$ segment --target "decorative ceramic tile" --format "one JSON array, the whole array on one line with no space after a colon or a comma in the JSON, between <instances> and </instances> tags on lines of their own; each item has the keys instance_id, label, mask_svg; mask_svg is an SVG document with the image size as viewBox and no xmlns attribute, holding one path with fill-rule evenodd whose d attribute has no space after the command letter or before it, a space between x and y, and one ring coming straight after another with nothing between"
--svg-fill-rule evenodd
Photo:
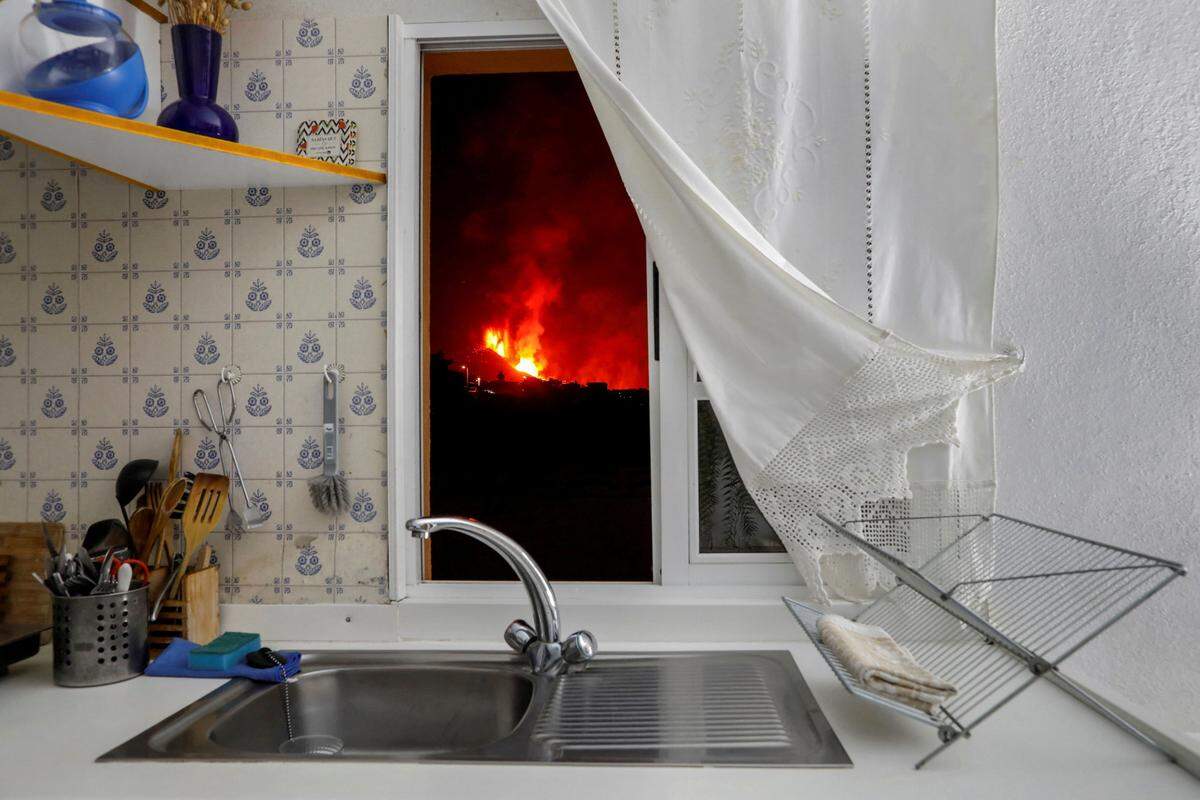
<instances>
[{"instance_id":1,"label":"decorative ceramic tile","mask_svg":"<svg viewBox=\"0 0 1200 800\"><path fill-rule=\"evenodd\" d=\"M234 193L234 211L242 218L251 217L274 216L282 213L284 209L284 194L282 190L268 186L260 185L247 187ZM240 250L237 258L241 259ZM238 241L235 237L235 246Z\"/></svg>"},{"instance_id":2,"label":"decorative ceramic tile","mask_svg":"<svg viewBox=\"0 0 1200 800\"><path fill-rule=\"evenodd\" d=\"M79 395L78 386L68 378L44 377L30 384L28 419L39 429L75 427L78 423L78 405Z\"/></svg>"},{"instance_id":3,"label":"decorative ceramic tile","mask_svg":"<svg viewBox=\"0 0 1200 800\"><path fill-rule=\"evenodd\" d=\"M287 256L286 265L302 268L335 265L335 237L333 233L335 224L331 217L313 215L291 217L286 221L285 244Z\"/></svg>"},{"instance_id":4,"label":"decorative ceramic tile","mask_svg":"<svg viewBox=\"0 0 1200 800\"><path fill-rule=\"evenodd\" d=\"M182 225L182 247L183 265L186 269L197 270L219 270L228 269L230 265L230 227L222 220L196 219Z\"/></svg>"},{"instance_id":5,"label":"decorative ceramic tile","mask_svg":"<svg viewBox=\"0 0 1200 800\"><path fill-rule=\"evenodd\" d=\"M140 194L140 190L112 176L93 170L80 170L79 181L79 219L96 220L119 220L128 219L130 212L130 191Z\"/></svg>"},{"instance_id":6,"label":"decorative ceramic tile","mask_svg":"<svg viewBox=\"0 0 1200 800\"><path fill-rule=\"evenodd\" d=\"M338 212L343 214L372 213L378 213L384 206L386 198L386 186L370 183L356 183L336 187Z\"/></svg>"},{"instance_id":7,"label":"decorative ceramic tile","mask_svg":"<svg viewBox=\"0 0 1200 800\"><path fill-rule=\"evenodd\" d=\"M294 373L321 373L325 364L337 362L335 342L336 336L332 323L309 322L302 321L285 324L285 340L284 367L286 371Z\"/></svg>"},{"instance_id":8,"label":"decorative ceramic tile","mask_svg":"<svg viewBox=\"0 0 1200 800\"><path fill-rule=\"evenodd\" d=\"M180 192L176 190L166 190L144 189L137 187L130 187L131 198L130 207L130 216L139 219L150 219L171 218L179 214L179 202Z\"/></svg>"},{"instance_id":9,"label":"decorative ceramic tile","mask_svg":"<svg viewBox=\"0 0 1200 800\"><path fill-rule=\"evenodd\" d=\"M183 320L193 322L224 322L230 320L232 297L232 289L230 279L220 271L194 270L184 274L181 286Z\"/></svg>"},{"instance_id":10,"label":"decorative ceramic tile","mask_svg":"<svg viewBox=\"0 0 1200 800\"><path fill-rule=\"evenodd\" d=\"M79 382L80 422L86 427L109 428L120 428L130 424L130 408L131 386L127 378L114 376L98 376L85 378Z\"/></svg>"},{"instance_id":11,"label":"decorative ceramic tile","mask_svg":"<svg viewBox=\"0 0 1200 800\"><path fill-rule=\"evenodd\" d=\"M79 354L79 374L96 375L117 375L128 374L131 368L130 345L130 335L128 326L112 324L80 325Z\"/></svg>"},{"instance_id":12,"label":"decorative ceramic tile","mask_svg":"<svg viewBox=\"0 0 1200 800\"><path fill-rule=\"evenodd\" d=\"M182 334L183 372L192 375L220 375L221 367L230 363L231 343L231 331L223 322L197 322L189 325L184 324Z\"/></svg>"},{"instance_id":13,"label":"decorative ceramic tile","mask_svg":"<svg viewBox=\"0 0 1200 800\"><path fill-rule=\"evenodd\" d=\"M77 372L80 364L79 351L82 339L75 326L59 325L38 325L30 328L28 336L28 368L32 374L55 376L70 376ZM6 360L6 350L0 345L0 365ZM0 327L0 337L5 336L4 330Z\"/></svg>"},{"instance_id":14,"label":"decorative ceramic tile","mask_svg":"<svg viewBox=\"0 0 1200 800\"><path fill-rule=\"evenodd\" d=\"M4 165L0 163L0 220L21 220L28 210L27 185L26 175L22 172L3 169Z\"/></svg>"},{"instance_id":15,"label":"decorative ceramic tile","mask_svg":"<svg viewBox=\"0 0 1200 800\"><path fill-rule=\"evenodd\" d=\"M0 377L30 374L31 370L29 366L30 341L32 333L26 331L25 326L19 325L0 325ZM69 340L63 343L70 349Z\"/></svg>"},{"instance_id":16,"label":"decorative ceramic tile","mask_svg":"<svg viewBox=\"0 0 1200 800\"><path fill-rule=\"evenodd\" d=\"M283 107L283 67L281 59L242 59L232 63L233 88L233 111L248 111L275 110Z\"/></svg>"},{"instance_id":17,"label":"decorative ceramic tile","mask_svg":"<svg viewBox=\"0 0 1200 800\"><path fill-rule=\"evenodd\" d=\"M342 268L338 269L337 282L337 313L340 318L378 318L382 316L386 287L386 267L368 268Z\"/></svg>"},{"instance_id":18,"label":"decorative ceramic tile","mask_svg":"<svg viewBox=\"0 0 1200 800\"><path fill-rule=\"evenodd\" d=\"M143 323L131 326L131 360L134 365L133 371L137 374L168 376L178 373L181 369L182 335L178 326L171 323Z\"/></svg>"},{"instance_id":19,"label":"decorative ceramic tile","mask_svg":"<svg viewBox=\"0 0 1200 800\"><path fill-rule=\"evenodd\" d=\"M333 268L293 269L288 277L288 289L285 300L285 318L294 321L325 321L336 315L336 308L329 300L336 296L336 279Z\"/></svg>"},{"instance_id":20,"label":"decorative ceramic tile","mask_svg":"<svg viewBox=\"0 0 1200 800\"><path fill-rule=\"evenodd\" d=\"M120 465L129 461L130 435L121 429L90 428L80 433L78 440L79 463L78 468L80 475L92 479L115 479Z\"/></svg>"},{"instance_id":21,"label":"decorative ceramic tile","mask_svg":"<svg viewBox=\"0 0 1200 800\"><path fill-rule=\"evenodd\" d=\"M53 279L34 290L35 296L31 310L27 288L30 284L22 275L11 273L0 273L0 320L22 322L36 310L40 311L41 296L50 293L49 315L65 316L65 299L60 301L52 292L57 290L58 283Z\"/></svg>"},{"instance_id":22,"label":"decorative ceramic tile","mask_svg":"<svg viewBox=\"0 0 1200 800\"><path fill-rule=\"evenodd\" d=\"M386 266L387 229L385 220L379 214L354 214L345 216L337 228L337 249L338 265L351 267Z\"/></svg>"},{"instance_id":23,"label":"decorative ceramic tile","mask_svg":"<svg viewBox=\"0 0 1200 800\"><path fill-rule=\"evenodd\" d=\"M348 108L338 112L337 116L356 122L359 136L357 166L363 167L386 160L387 140L387 127L386 108ZM295 130L291 134L290 146L295 147Z\"/></svg>"},{"instance_id":24,"label":"decorative ceramic tile","mask_svg":"<svg viewBox=\"0 0 1200 800\"><path fill-rule=\"evenodd\" d=\"M268 322L242 321L234 325L232 332L233 351L232 360L247 373L259 375L276 373L283 374L285 358L285 332L281 323Z\"/></svg>"},{"instance_id":25,"label":"decorative ceramic tile","mask_svg":"<svg viewBox=\"0 0 1200 800\"><path fill-rule=\"evenodd\" d=\"M39 429L31 435L28 468L33 476L40 480L69 480L75 477L77 465L71 456L78 451L77 432L71 429L43 427L39 425Z\"/></svg>"},{"instance_id":26,"label":"decorative ceramic tile","mask_svg":"<svg viewBox=\"0 0 1200 800\"><path fill-rule=\"evenodd\" d=\"M130 283L126 275L120 272L110 273L88 273L85 280L64 282L61 287L70 293L79 285L77 304L70 305L79 315L79 321L90 324L109 323L122 323L128 321L131 307L130 296ZM38 310L48 314L57 307L48 303L52 300L49 285L38 301ZM52 299L57 302L58 297Z\"/></svg>"},{"instance_id":27,"label":"decorative ceramic tile","mask_svg":"<svg viewBox=\"0 0 1200 800\"><path fill-rule=\"evenodd\" d=\"M338 516L340 530L365 532L386 531L387 527L386 510L386 495L385 480L368 480L350 479L349 485L351 504L348 512Z\"/></svg>"},{"instance_id":28,"label":"decorative ceramic tile","mask_svg":"<svg viewBox=\"0 0 1200 800\"><path fill-rule=\"evenodd\" d=\"M79 234L76 224L71 222L40 221L27 227L27 263L29 267L45 272L71 272L79 262Z\"/></svg>"},{"instance_id":29,"label":"decorative ceramic tile","mask_svg":"<svg viewBox=\"0 0 1200 800\"><path fill-rule=\"evenodd\" d=\"M334 560L335 542L332 534L296 533L284 538L283 558L284 574L289 585L324 586L334 572Z\"/></svg>"},{"instance_id":30,"label":"decorative ceramic tile","mask_svg":"<svg viewBox=\"0 0 1200 800\"><path fill-rule=\"evenodd\" d=\"M28 206L27 217L41 221L76 219L77 213L78 188L75 171L70 169L42 169L29 172L27 187Z\"/></svg>"},{"instance_id":31,"label":"decorative ceramic tile","mask_svg":"<svg viewBox=\"0 0 1200 800\"><path fill-rule=\"evenodd\" d=\"M336 85L336 71L327 59L307 58L288 58L283 61L283 93L284 107L296 111L314 111L313 117L321 116L335 107Z\"/></svg>"},{"instance_id":32,"label":"decorative ceramic tile","mask_svg":"<svg viewBox=\"0 0 1200 800\"><path fill-rule=\"evenodd\" d=\"M339 440L339 466L349 479L386 479L387 469L386 436L381 428L369 426L344 427ZM342 402L343 409L347 403Z\"/></svg>"},{"instance_id":33,"label":"decorative ceramic tile","mask_svg":"<svg viewBox=\"0 0 1200 800\"><path fill-rule=\"evenodd\" d=\"M334 19L326 17L305 17L293 19L283 20L283 44L285 56L298 58L310 58L318 56L333 56L335 48Z\"/></svg>"},{"instance_id":34,"label":"decorative ceramic tile","mask_svg":"<svg viewBox=\"0 0 1200 800\"><path fill-rule=\"evenodd\" d=\"M20 273L27 266L28 256L28 225L24 223L11 222L0 222L0 269L10 274Z\"/></svg>"},{"instance_id":35,"label":"decorative ceramic tile","mask_svg":"<svg viewBox=\"0 0 1200 800\"><path fill-rule=\"evenodd\" d=\"M24 164L27 154L27 149L24 143L0 134L0 171L17 170L24 169Z\"/></svg>"},{"instance_id":36,"label":"decorative ceramic tile","mask_svg":"<svg viewBox=\"0 0 1200 800\"><path fill-rule=\"evenodd\" d=\"M336 54L340 56L370 55L387 56L387 25L380 24L380 19L369 17L345 17L336 20Z\"/></svg>"},{"instance_id":37,"label":"decorative ceramic tile","mask_svg":"<svg viewBox=\"0 0 1200 800\"><path fill-rule=\"evenodd\" d=\"M288 139L286 119L282 113L273 111L257 112L249 112L241 111L233 114L239 129L239 141L244 144L257 147L293 152L287 145Z\"/></svg>"},{"instance_id":38,"label":"decorative ceramic tile","mask_svg":"<svg viewBox=\"0 0 1200 800\"><path fill-rule=\"evenodd\" d=\"M6 432L0 434L0 438L7 437L10 444L17 429L21 428L27 418L29 390L28 385L23 379L12 377L0 377L0 430ZM0 463L4 462L4 456L0 453Z\"/></svg>"},{"instance_id":39,"label":"decorative ceramic tile","mask_svg":"<svg viewBox=\"0 0 1200 800\"><path fill-rule=\"evenodd\" d=\"M87 273L113 272L128 268L130 264L130 236L127 221L92 221L80 223L78 227L78 262Z\"/></svg>"},{"instance_id":40,"label":"decorative ceramic tile","mask_svg":"<svg viewBox=\"0 0 1200 800\"><path fill-rule=\"evenodd\" d=\"M386 58L382 56L371 57L348 57L338 59L336 97L338 109L378 108L386 103L387 82L386 69Z\"/></svg>"},{"instance_id":41,"label":"decorative ceramic tile","mask_svg":"<svg viewBox=\"0 0 1200 800\"><path fill-rule=\"evenodd\" d=\"M283 270L257 269L235 271L233 283L233 319L249 321L271 321L283 318Z\"/></svg>"},{"instance_id":42,"label":"decorative ceramic tile","mask_svg":"<svg viewBox=\"0 0 1200 800\"><path fill-rule=\"evenodd\" d=\"M179 320L182 308L182 286L180 272L146 271L134 273L131 282L130 316L132 321L150 323L174 322Z\"/></svg>"},{"instance_id":43,"label":"decorative ceramic tile","mask_svg":"<svg viewBox=\"0 0 1200 800\"><path fill-rule=\"evenodd\" d=\"M246 59L266 58L271 59L280 57L283 53L283 21L276 19L249 19L237 21L231 25L230 40L230 55L235 58ZM170 52L168 47L164 52Z\"/></svg>"},{"instance_id":44,"label":"decorative ceramic tile","mask_svg":"<svg viewBox=\"0 0 1200 800\"><path fill-rule=\"evenodd\" d=\"M183 417L191 415L191 390L184 392L182 384L168 376L147 376L138 376L135 382L130 384L129 416L131 423L142 429L151 428L162 428L173 429Z\"/></svg>"},{"instance_id":45,"label":"decorative ceramic tile","mask_svg":"<svg viewBox=\"0 0 1200 800\"><path fill-rule=\"evenodd\" d=\"M62 521L75 541L90 522L115 516L114 477L130 458L166 459L175 426L183 428L187 469L219 469L216 436L200 427L191 403L193 390L204 388L213 401L221 366L240 365L234 437L252 503L271 515L256 532L214 534L225 603L386 602L386 385L385 186L375 184L284 190L267 186L179 192L137 188L0 136L0 508L15 510L10 517ZM244 142L291 151L300 119L335 115L338 103L360 124L360 164L380 168L386 148L386 23L374 19L246 20L234 24L220 78L220 101L235 111ZM321 368L340 360L349 372L340 387L341 466L352 482L355 505L338 517L315 510L306 479L321 472ZM173 100L176 85L167 41L163 87ZM239 486L231 502L245 504Z\"/></svg>"},{"instance_id":46,"label":"decorative ceramic tile","mask_svg":"<svg viewBox=\"0 0 1200 800\"><path fill-rule=\"evenodd\" d=\"M291 187L283 190L286 207L286 213L291 216L300 216L317 215L327 217L334 212L334 206L336 202L336 188L327 186L318 186L314 187Z\"/></svg>"},{"instance_id":47,"label":"decorative ceramic tile","mask_svg":"<svg viewBox=\"0 0 1200 800\"><path fill-rule=\"evenodd\" d=\"M131 266L142 271L159 271L177 268L182 264L181 248L182 244L181 228L176 220L168 219L144 219L133 222L130 228L130 256Z\"/></svg>"}]
</instances>

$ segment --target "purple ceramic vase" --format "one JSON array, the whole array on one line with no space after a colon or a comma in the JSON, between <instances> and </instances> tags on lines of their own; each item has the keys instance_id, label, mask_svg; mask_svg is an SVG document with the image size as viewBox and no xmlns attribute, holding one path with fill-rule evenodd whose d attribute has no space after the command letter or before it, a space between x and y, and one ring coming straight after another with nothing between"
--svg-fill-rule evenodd
<instances>
[{"instance_id":1,"label":"purple ceramic vase","mask_svg":"<svg viewBox=\"0 0 1200 800\"><path fill-rule=\"evenodd\" d=\"M175 68L180 98L163 109L158 118L158 125L170 128L234 142L238 142L238 128L231 115L216 102L222 42L222 36L211 28L193 24L178 24L171 28Z\"/></svg>"}]
</instances>

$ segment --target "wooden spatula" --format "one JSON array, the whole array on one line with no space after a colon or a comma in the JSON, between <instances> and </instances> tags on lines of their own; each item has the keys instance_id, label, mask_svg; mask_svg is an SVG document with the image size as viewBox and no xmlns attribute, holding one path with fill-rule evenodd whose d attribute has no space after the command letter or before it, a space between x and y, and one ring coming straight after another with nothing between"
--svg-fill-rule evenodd
<instances>
[{"instance_id":1,"label":"wooden spatula","mask_svg":"<svg viewBox=\"0 0 1200 800\"><path fill-rule=\"evenodd\" d=\"M196 475L183 515L182 524L184 540L184 550L181 568L177 569L173 582L167 591L175 593L181 585L181 578L197 551L220 521L224 510L229 490L229 480L226 476L204 473Z\"/></svg>"}]
</instances>

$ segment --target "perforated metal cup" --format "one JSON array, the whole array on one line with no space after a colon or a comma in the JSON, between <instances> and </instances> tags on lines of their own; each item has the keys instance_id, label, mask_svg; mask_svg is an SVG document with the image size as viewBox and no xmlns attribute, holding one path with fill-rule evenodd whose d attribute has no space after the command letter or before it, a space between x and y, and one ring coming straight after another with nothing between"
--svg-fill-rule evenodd
<instances>
[{"instance_id":1,"label":"perforated metal cup","mask_svg":"<svg viewBox=\"0 0 1200 800\"><path fill-rule=\"evenodd\" d=\"M54 596L53 601L53 675L56 685L75 687L96 686L122 681L142 674L147 663L147 645L148 587L144 585L128 591L96 596L66 597Z\"/></svg>"}]
</instances>

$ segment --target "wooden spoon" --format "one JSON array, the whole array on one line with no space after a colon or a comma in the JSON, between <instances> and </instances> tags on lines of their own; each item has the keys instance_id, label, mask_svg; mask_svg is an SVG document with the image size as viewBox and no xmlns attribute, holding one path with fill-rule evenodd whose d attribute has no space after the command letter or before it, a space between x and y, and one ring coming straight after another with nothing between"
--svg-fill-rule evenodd
<instances>
[{"instance_id":1,"label":"wooden spoon","mask_svg":"<svg viewBox=\"0 0 1200 800\"><path fill-rule=\"evenodd\" d=\"M149 507L139 507L131 515L128 529L132 545L133 553L140 559L144 560L147 553L151 535L152 524L155 514L155 510Z\"/></svg>"}]
</instances>

